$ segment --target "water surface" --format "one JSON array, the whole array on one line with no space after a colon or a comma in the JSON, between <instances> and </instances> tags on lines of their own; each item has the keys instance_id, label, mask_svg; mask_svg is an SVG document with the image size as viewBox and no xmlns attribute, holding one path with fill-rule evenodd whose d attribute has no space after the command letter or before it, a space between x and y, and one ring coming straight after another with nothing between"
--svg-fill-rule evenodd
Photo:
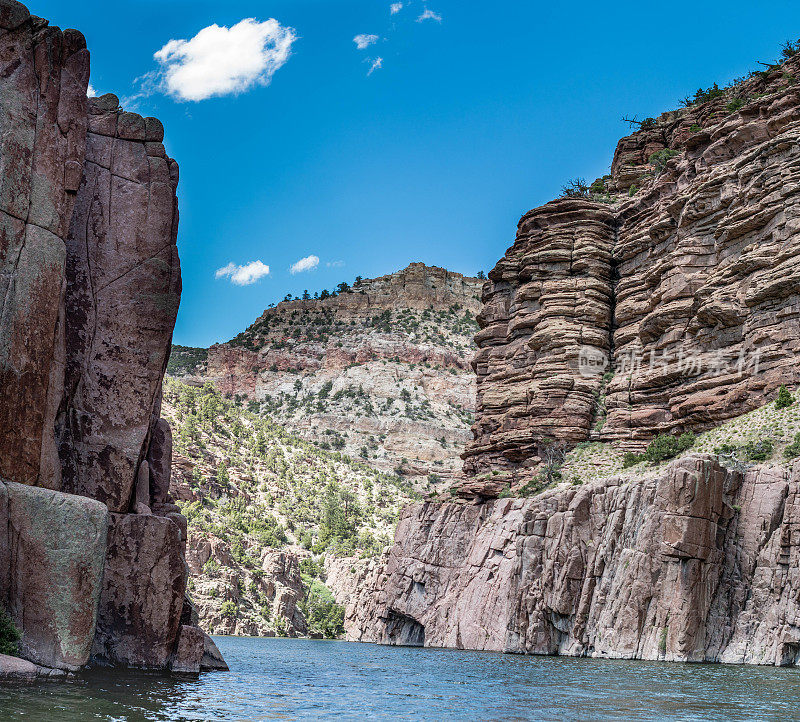
<instances>
[{"instance_id":1,"label":"water surface","mask_svg":"<svg viewBox=\"0 0 800 722\"><path fill-rule=\"evenodd\" d=\"M199 679L108 670L87 674L69 683L42 683L25 687L0 687L0 718L42 721L109 720L467 720L800 720L800 669L718 665L699 665L506 655L478 652L388 647L366 644L304 640L214 637L231 668L230 672L203 674Z\"/></svg>"}]
</instances>

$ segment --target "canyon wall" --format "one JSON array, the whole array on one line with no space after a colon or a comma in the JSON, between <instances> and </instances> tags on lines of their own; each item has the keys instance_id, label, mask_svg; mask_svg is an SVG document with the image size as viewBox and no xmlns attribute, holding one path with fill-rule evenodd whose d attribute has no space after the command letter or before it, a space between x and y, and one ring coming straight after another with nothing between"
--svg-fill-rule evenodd
<instances>
[{"instance_id":1,"label":"canyon wall","mask_svg":"<svg viewBox=\"0 0 800 722\"><path fill-rule=\"evenodd\" d=\"M471 478L499 468L525 478L536 472L543 445L552 439L570 445L585 440L613 441L637 451L656 434L705 429L760 406L782 384L800 383L796 356L800 350L800 146L800 91L793 77L800 65L796 55L779 67L744 82L712 101L667 113L618 143L609 177L597 180L595 198L558 199L522 217L514 244L491 272L484 290L475 362L478 384L475 436L464 451L465 471ZM497 491L475 479L464 487L465 495L493 495Z\"/></svg>"},{"instance_id":2,"label":"canyon wall","mask_svg":"<svg viewBox=\"0 0 800 722\"><path fill-rule=\"evenodd\" d=\"M0 128L0 222L0 550L0 601L22 633L19 653L34 663L50 669L77 670L89 662L192 671L218 666L211 640L193 625L185 597L187 570L185 559L186 522L168 495L171 458L170 428L160 417L161 382L167 361L181 290L177 245L177 164L165 154L160 122L122 111L115 95L86 99L90 57L80 32L51 27L14 0L0 0Z\"/></svg>"},{"instance_id":3,"label":"canyon wall","mask_svg":"<svg viewBox=\"0 0 800 722\"><path fill-rule=\"evenodd\" d=\"M618 145L609 176L522 216L514 244L488 275L476 339L477 405L473 436L463 455L465 478L452 488L453 499L409 506L402 515L393 546L385 562L330 568L332 583L347 606L347 637L357 640L525 653L795 665L800 658L800 563L797 528L800 463L790 462L723 468L715 455L690 454L668 465L558 484L532 497L551 449L601 441L615 452L640 451L656 434L706 430L766 404L782 384L795 388L800 381L800 131L800 54L685 108L649 120Z\"/></svg>"},{"instance_id":4,"label":"canyon wall","mask_svg":"<svg viewBox=\"0 0 800 722\"><path fill-rule=\"evenodd\" d=\"M364 568L361 592L352 594L347 610L348 636L355 640L539 654L792 665L800 659L800 462L789 468L761 468L744 473L723 469L713 456L694 454L678 460L655 476L606 479L583 486L550 490L532 499L501 499L477 505L427 503L407 508L397 529L397 543L380 571Z\"/></svg>"}]
</instances>

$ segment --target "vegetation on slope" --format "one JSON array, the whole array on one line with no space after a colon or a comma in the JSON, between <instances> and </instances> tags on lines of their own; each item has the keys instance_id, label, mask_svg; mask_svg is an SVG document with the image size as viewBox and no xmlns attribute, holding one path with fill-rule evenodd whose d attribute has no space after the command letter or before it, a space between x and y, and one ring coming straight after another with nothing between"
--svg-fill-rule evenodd
<instances>
[{"instance_id":1,"label":"vegetation on slope","mask_svg":"<svg viewBox=\"0 0 800 722\"><path fill-rule=\"evenodd\" d=\"M622 451L613 443L583 442L568 452L545 459L536 479L520 488L512 488L510 484L500 496L527 496L538 493L559 483L566 482L576 485L604 477L632 473L638 476L655 471L684 454L698 452L716 454L723 465L744 469L757 463L786 464L800 457L800 392L781 387L774 400L751 412L730 420L713 429L696 435L690 432L679 435L662 434L656 437L640 455ZM508 473L495 471L490 475L501 478Z\"/></svg>"},{"instance_id":2,"label":"vegetation on slope","mask_svg":"<svg viewBox=\"0 0 800 722\"><path fill-rule=\"evenodd\" d=\"M267 417L256 415L235 399L226 399L212 386L194 387L166 378L164 389L164 415L173 426L176 458L172 493L189 521L189 551L210 539L222 542L220 555L212 555L192 582L193 596L202 616L212 629L221 625L230 630L238 620L246 630L281 632L282 623L259 590L263 575L262 560L269 549L291 550L303 559L306 596L301 606L314 632L330 635L336 612L322 588L322 554L374 556L390 543L400 507L415 496L399 477L377 471L338 452L326 451L292 434Z\"/></svg>"}]
</instances>

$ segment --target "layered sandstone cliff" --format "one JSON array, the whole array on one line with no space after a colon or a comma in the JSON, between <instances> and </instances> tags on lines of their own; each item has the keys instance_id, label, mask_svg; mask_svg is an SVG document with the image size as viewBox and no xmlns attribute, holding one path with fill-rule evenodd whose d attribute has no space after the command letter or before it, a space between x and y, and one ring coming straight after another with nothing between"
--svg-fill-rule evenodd
<instances>
[{"instance_id":1,"label":"layered sandstone cliff","mask_svg":"<svg viewBox=\"0 0 800 722\"><path fill-rule=\"evenodd\" d=\"M474 408L475 378L469 366L475 351L473 340L482 281L440 268L416 263L388 276L357 281L350 290L328 298L284 301L265 311L249 328L228 343L211 346L201 367L193 369L180 364L188 382L210 381L223 392L245 398L251 405L310 441L363 460L382 472L397 472L422 489L454 480L461 471L459 455L469 437ZM175 361L191 350L177 351Z\"/></svg>"},{"instance_id":2,"label":"layered sandstone cliff","mask_svg":"<svg viewBox=\"0 0 800 722\"><path fill-rule=\"evenodd\" d=\"M516 241L490 273L479 318L476 423L463 457L466 476L454 489L454 503L431 502L406 508L397 529L395 544L385 562L330 568L340 600L347 603L346 628L351 639L526 653L795 665L800 659L800 565L796 535L800 465L774 458L772 439L782 443L787 420L778 418L765 436L772 463L721 466L718 454L689 454L667 466L573 478L532 497L551 449L593 444L621 462L622 451L639 450L656 435L705 430L764 405L782 384L794 388L800 380L796 359L800 346L800 93L796 81L800 55L691 106L649 121L618 145L610 175L579 192L529 212L520 221ZM797 420L797 396L788 412Z\"/></svg>"},{"instance_id":3,"label":"layered sandstone cliff","mask_svg":"<svg viewBox=\"0 0 800 722\"><path fill-rule=\"evenodd\" d=\"M80 32L51 27L14 0L0 0L0 179L0 298L0 601L22 633L20 654L41 666L75 671L90 661L186 671L215 666L213 644L193 623L184 598L187 576L185 559L186 523L168 495L171 458L171 429L160 417L160 393L181 292L177 246L177 164L165 154L160 121L121 111L115 95L86 99L90 57Z\"/></svg>"},{"instance_id":4,"label":"layered sandstone cliff","mask_svg":"<svg viewBox=\"0 0 800 722\"><path fill-rule=\"evenodd\" d=\"M800 383L796 356L800 350L800 233L800 92L793 76L800 67L797 55L780 66L731 88L717 99L666 114L619 143L599 202L588 198L560 199L528 213L520 221L516 241L490 274L484 292L475 364L478 380L476 423L464 456L468 476L502 468L525 479L533 473L548 438L570 445L588 439L615 441L636 451L657 433L704 429L760 406L780 384ZM465 486L465 494L497 492L477 481Z\"/></svg>"}]
</instances>

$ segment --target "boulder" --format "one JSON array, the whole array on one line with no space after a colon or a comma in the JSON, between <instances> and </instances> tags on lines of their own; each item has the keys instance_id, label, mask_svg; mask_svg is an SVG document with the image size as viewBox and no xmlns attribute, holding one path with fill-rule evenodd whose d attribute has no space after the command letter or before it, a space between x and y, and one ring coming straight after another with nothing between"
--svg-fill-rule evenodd
<instances>
[{"instance_id":1,"label":"boulder","mask_svg":"<svg viewBox=\"0 0 800 722\"><path fill-rule=\"evenodd\" d=\"M196 674L200 672L205 650L205 633L197 626L181 625L179 635L177 648L171 664L172 672Z\"/></svg>"},{"instance_id":2,"label":"boulder","mask_svg":"<svg viewBox=\"0 0 800 722\"><path fill-rule=\"evenodd\" d=\"M201 671L228 671L229 668L217 646L208 634L204 632L204 651L201 659L200 666Z\"/></svg>"},{"instance_id":3,"label":"boulder","mask_svg":"<svg viewBox=\"0 0 800 722\"><path fill-rule=\"evenodd\" d=\"M6 548L8 570L7 585L0 589L4 603L21 634L20 654L39 665L75 671L87 663L92 646L105 557L108 513L104 505L91 499L14 483L0 484L0 514L4 514L2 497L6 496L5 515L0 526L5 531L0 537L0 557Z\"/></svg>"},{"instance_id":4,"label":"boulder","mask_svg":"<svg viewBox=\"0 0 800 722\"><path fill-rule=\"evenodd\" d=\"M69 673L63 670L47 668L35 664L27 660L0 654L0 682L12 682L16 683L25 682L32 682L38 679L61 679L69 676Z\"/></svg>"}]
</instances>

